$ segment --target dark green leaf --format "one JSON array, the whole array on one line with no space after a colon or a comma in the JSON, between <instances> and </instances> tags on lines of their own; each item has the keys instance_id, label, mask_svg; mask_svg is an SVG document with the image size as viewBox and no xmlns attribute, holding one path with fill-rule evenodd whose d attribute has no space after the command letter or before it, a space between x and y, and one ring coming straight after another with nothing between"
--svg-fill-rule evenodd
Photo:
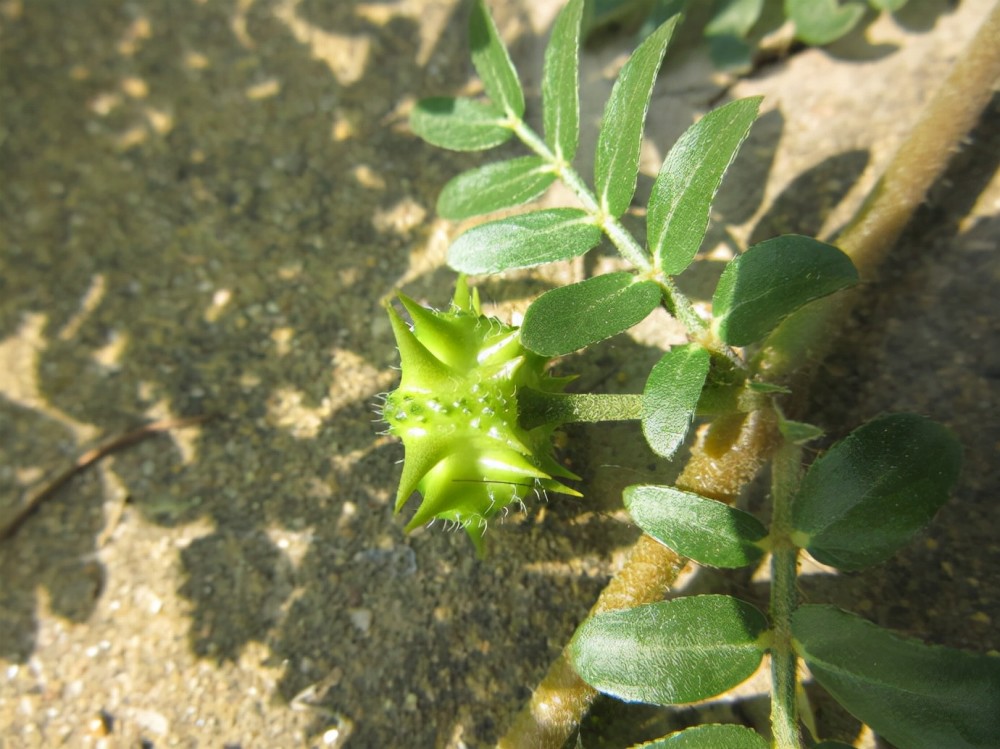
<instances>
[{"instance_id":1,"label":"dark green leaf","mask_svg":"<svg viewBox=\"0 0 1000 749\"><path fill-rule=\"evenodd\" d=\"M474 0L470 21L470 42L472 62L482 80L488 96L505 114L517 119L522 117L525 109L524 96L518 77L505 46L500 38L495 25L482 0Z\"/></svg>"},{"instance_id":2,"label":"dark green leaf","mask_svg":"<svg viewBox=\"0 0 1000 749\"><path fill-rule=\"evenodd\" d=\"M768 743L763 737L750 729L739 725L729 724L704 724L677 732L658 740L633 747L632 749L768 749Z\"/></svg>"},{"instance_id":3,"label":"dark green leaf","mask_svg":"<svg viewBox=\"0 0 1000 749\"><path fill-rule=\"evenodd\" d=\"M825 740L814 746L813 749L855 749L853 745L831 740Z\"/></svg>"},{"instance_id":4,"label":"dark green leaf","mask_svg":"<svg viewBox=\"0 0 1000 749\"><path fill-rule=\"evenodd\" d=\"M809 302L857 283L858 274L850 258L836 247L800 235L783 235L757 244L732 260L725 268L713 296L714 323L722 340L731 345L742 346L762 339L788 315Z\"/></svg>"},{"instance_id":5,"label":"dark green leaf","mask_svg":"<svg viewBox=\"0 0 1000 749\"><path fill-rule=\"evenodd\" d=\"M761 96L731 102L709 113L687 130L672 148L663 163L652 189L648 206L647 239L650 250L663 272L671 276L682 272L693 260L703 240L708 224L711 204L726 171L736 155L758 113Z\"/></svg>"},{"instance_id":6,"label":"dark green leaf","mask_svg":"<svg viewBox=\"0 0 1000 749\"><path fill-rule=\"evenodd\" d=\"M436 97L420 100L410 114L410 127L417 135L435 146L460 151L472 151L488 149L503 143L513 135L513 131L504 124L503 114L492 105L465 98Z\"/></svg>"},{"instance_id":7,"label":"dark green leaf","mask_svg":"<svg viewBox=\"0 0 1000 749\"><path fill-rule=\"evenodd\" d=\"M797 38L811 45L823 45L838 39L848 33L860 19L865 11L863 4L852 2L841 4L836 0L785 0L785 12L795 25Z\"/></svg>"},{"instance_id":8,"label":"dark green leaf","mask_svg":"<svg viewBox=\"0 0 1000 749\"><path fill-rule=\"evenodd\" d=\"M622 332L641 321L654 310L661 300L659 286L653 281L639 281L629 272L617 272L594 277L579 283L554 289L543 294L527 310L521 331L521 342L531 350L546 356L555 356L567 354Z\"/></svg>"},{"instance_id":9,"label":"dark green leaf","mask_svg":"<svg viewBox=\"0 0 1000 749\"><path fill-rule=\"evenodd\" d=\"M663 24L639 46L621 70L605 108L599 134L595 159L595 182L601 210L614 217L622 215L629 206L636 187L640 148L645 119L655 81L665 50L677 21L676 16Z\"/></svg>"},{"instance_id":10,"label":"dark green leaf","mask_svg":"<svg viewBox=\"0 0 1000 749\"><path fill-rule=\"evenodd\" d=\"M763 652L759 637L768 628L764 615L750 604L723 595L705 595L649 604L630 609L597 614L583 623L570 643L570 658L579 675L597 690L624 700L664 705L692 702L717 695L748 678L758 668Z\"/></svg>"},{"instance_id":11,"label":"dark green leaf","mask_svg":"<svg viewBox=\"0 0 1000 749\"><path fill-rule=\"evenodd\" d=\"M577 148L579 131L579 114L578 73L581 23L584 0L570 0L557 17L545 55L542 89L543 121L546 142L557 157L569 162L573 159Z\"/></svg>"},{"instance_id":12,"label":"dark green leaf","mask_svg":"<svg viewBox=\"0 0 1000 749\"><path fill-rule=\"evenodd\" d=\"M764 551L755 544L767 535L767 530L759 520L750 514L716 501L669 486L635 485L626 488L623 494L625 506L635 523L644 531L677 553L705 565L724 568L737 568L753 564L762 558Z\"/></svg>"},{"instance_id":13,"label":"dark green leaf","mask_svg":"<svg viewBox=\"0 0 1000 749\"><path fill-rule=\"evenodd\" d=\"M598 29L610 26L632 26L650 11L650 5L649 0L588 0L585 4L584 25L585 35L589 35Z\"/></svg>"},{"instance_id":14,"label":"dark green leaf","mask_svg":"<svg viewBox=\"0 0 1000 749\"><path fill-rule=\"evenodd\" d=\"M902 638L850 613L825 605L803 605L793 614L792 630L797 652L804 659L815 679L841 703L846 709L892 743L908 749L992 749L1000 745L1000 658L920 643L915 640Z\"/></svg>"},{"instance_id":15,"label":"dark green leaf","mask_svg":"<svg viewBox=\"0 0 1000 749\"><path fill-rule=\"evenodd\" d=\"M484 214L522 204L539 196L555 179L556 175L541 157L527 156L511 160L491 163L456 176L446 184L438 199L437 212L444 218L456 220Z\"/></svg>"},{"instance_id":16,"label":"dark green leaf","mask_svg":"<svg viewBox=\"0 0 1000 749\"><path fill-rule=\"evenodd\" d=\"M859 428L814 462L805 476L793 505L793 525L803 538L796 538L818 561L846 570L856 570L885 560L910 540L914 533L927 524L945 501L958 476L961 460L961 446L947 429L934 421L912 414L894 414L877 418Z\"/></svg>"},{"instance_id":17,"label":"dark green leaf","mask_svg":"<svg viewBox=\"0 0 1000 749\"><path fill-rule=\"evenodd\" d=\"M869 0L869 4L876 9L880 10L893 12L900 9L906 4L908 0Z\"/></svg>"},{"instance_id":18,"label":"dark green leaf","mask_svg":"<svg viewBox=\"0 0 1000 749\"><path fill-rule=\"evenodd\" d=\"M737 36L720 34L707 37L710 58L717 69L732 72L749 72L753 66L753 48L750 43Z\"/></svg>"},{"instance_id":19,"label":"dark green leaf","mask_svg":"<svg viewBox=\"0 0 1000 749\"><path fill-rule=\"evenodd\" d=\"M646 439L653 451L664 457L671 457L683 441L691 425L709 370L710 356L707 350L694 343L674 347L663 356L652 369L645 385L642 400L642 428Z\"/></svg>"},{"instance_id":20,"label":"dark green leaf","mask_svg":"<svg viewBox=\"0 0 1000 749\"><path fill-rule=\"evenodd\" d=\"M601 232L586 212L577 209L561 208L533 212L489 222L475 227L458 237L448 251L448 263L454 270L469 274L497 273L516 268L523 268L566 259L582 255L601 241Z\"/></svg>"},{"instance_id":21,"label":"dark green leaf","mask_svg":"<svg viewBox=\"0 0 1000 749\"><path fill-rule=\"evenodd\" d=\"M722 0L717 6L715 14L706 26L704 32L709 42L710 55L717 68L730 70L751 68L752 63L752 46L744 39L758 19L763 8L763 0Z\"/></svg>"}]
</instances>

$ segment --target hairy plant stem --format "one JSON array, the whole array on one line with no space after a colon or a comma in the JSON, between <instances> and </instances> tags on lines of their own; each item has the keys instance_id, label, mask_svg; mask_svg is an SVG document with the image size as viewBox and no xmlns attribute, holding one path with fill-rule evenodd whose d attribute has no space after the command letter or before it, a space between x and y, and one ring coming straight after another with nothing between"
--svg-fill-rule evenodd
<instances>
[{"instance_id":1,"label":"hairy plant stem","mask_svg":"<svg viewBox=\"0 0 1000 749\"><path fill-rule=\"evenodd\" d=\"M777 450L772 460L772 521L770 531L772 542L770 612L772 629L771 658L772 689L771 722L774 749L800 749L796 699L797 657L792 648L791 617L797 603L796 583L798 550L791 540L792 530L791 503L799 483L802 458L802 447L786 441Z\"/></svg>"},{"instance_id":2,"label":"hairy plant stem","mask_svg":"<svg viewBox=\"0 0 1000 749\"><path fill-rule=\"evenodd\" d=\"M973 127L990 98L1000 70L1000 2L972 40L898 152L854 223L841 237L840 246L868 275L883 262L896 238L941 172L967 132ZM564 650L552 665L527 704L498 743L498 749L558 749L566 743L597 693L575 674ZM759 411L749 416L738 439L721 451L706 438L696 445L677 485L681 488L717 498L734 497L752 480L776 444L776 426ZM640 538L624 563L591 609L591 613L630 607L661 598L683 568L685 561L646 535ZM848 309L845 305L833 305L825 320L801 339L803 346L780 357L783 372L789 373L811 356L818 358L827 350L818 339L823 337L827 346ZM711 487L726 489L713 495Z\"/></svg>"},{"instance_id":3,"label":"hairy plant stem","mask_svg":"<svg viewBox=\"0 0 1000 749\"><path fill-rule=\"evenodd\" d=\"M530 429L547 424L558 425L569 423L586 423L633 420L641 417L641 394L574 394L542 392L531 388L521 388L517 394L520 424L526 429Z\"/></svg>"}]
</instances>

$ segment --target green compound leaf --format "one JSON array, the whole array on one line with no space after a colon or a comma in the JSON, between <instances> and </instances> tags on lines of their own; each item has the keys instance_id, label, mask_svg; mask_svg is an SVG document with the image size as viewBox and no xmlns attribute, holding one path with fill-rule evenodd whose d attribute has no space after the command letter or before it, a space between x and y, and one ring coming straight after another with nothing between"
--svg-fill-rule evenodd
<instances>
[{"instance_id":1,"label":"green compound leaf","mask_svg":"<svg viewBox=\"0 0 1000 749\"><path fill-rule=\"evenodd\" d=\"M826 605L803 605L793 613L792 628L796 651L804 659L816 680L847 709L891 743L910 749L991 749L1000 745L1000 658L906 640L848 612Z\"/></svg>"},{"instance_id":2,"label":"green compound leaf","mask_svg":"<svg viewBox=\"0 0 1000 749\"><path fill-rule=\"evenodd\" d=\"M832 42L848 33L863 16L865 9L861 3L851 2L842 5L836 0L785 0L785 15L792 20L795 26L797 38L810 45L819 46Z\"/></svg>"},{"instance_id":3,"label":"green compound leaf","mask_svg":"<svg viewBox=\"0 0 1000 749\"><path fill-rule=\"evenodd\" d=\"M581 625L569 646L570 658L578 674L595 689L623 700L663 705L686 703L715 696L747 679L757 669L763 654L761 636L767 628L767 621L761 612L749 604L728 596L706 595L678 599L595 615Z\"/></svg>"},{"instance_id":4,"label":"green compound leaf","mask_svg":"<svg viewBox=\"0 0 1000 749\"><path fill-rule=\"evenodd\" d=\"M654 281L638 281L630 272L617 272L594 277L579 283L550 290L535 300L527 310L521 330L521 341L528 349L547 356L555 356L567 354L625 331L648 316L659 303L661 298L659 287Z\"/></svg>"},{"instance_id":5,"label":"green compound leaf","mask_svg":"<svg viewBox=\"0 0 1000 749\"><path fill-rule=\"evenodd\" d=\"M809 302L855 284L858 279L857 271L849 257L837 248L811 238L797 235L784 235L761 242L735 258L725 268L713 296L714 324L721 339L730 345L743 346L762 339L787 316Z\"/></svg>"},{"instance_id":6,"label":"green compound leaf","mask_svg":"<svg viewBox=\"0 0 1000 749\"><path fill-rule=\"evenodd\" d=\"M527 213L490 222L474 227L457 238L448 250L448 264L457 271L469 274L489 274L569 259L583 254L601 242L601 232L587 213L579 209L559 208Z\"/></svg>"},{"instance_id":7,"label":"green compound leaf","mask_svg":"<svg viewBox=\"0 0 1000 749\"><path fill-rule=\"evenodd\" d=\"M705 724L680 731L655 741L635 746L631 749L768 749L768 743L764 738L752 730L743 726L731 724Z\"/></svg>"},{"instance_id":8,"label":"green compound leaf","mask_svg":"<svg viewBox=\"0 0 1000 749\"><path fill-rule=\"evenodd\" d=\"M679 274L691 264L702 242L708 225L711 204L727 169L731 164L757 116L762 96L731 102L709 113L687 130L671 149L663 163L652 189L648 206L647 239L650 250L662 271L669 275Z\"/></svg>"},{"instance_id":9,"label":"green compound leaf","mask_svg":"<svg viewBox=\"0 0 1000 749\"><path fill-rule=\"evenodd\" d=\"M573 159L578 145L579 127L579 111L578 74L581 22L584 0L571 0L557 17L545 55L542 86L543 122L546 142L558 158L568 163Z\"/></svg>"},{"instance_id":10,"label":"green compound leaf","mask_svg":"<svg viewBox=\"0 0 1000 749\"><path fill-rule=\"evenodd\" d=\"M549 165L539 156L528 156L510 160L491 163L458 175L449 181L442 190L437 203L437 213L445 219L457 220L488 213L520 205L537 197L555 180L556 176Z\"/></svg>"},{"instance_id":11,"label":"green compound leaf","mask_svg":"<svg viewBox=\"0 0 1000 749\"><path fill-rule=\"evenodd\" d=\"M758 562L765 552L755 543L767 536L767 530L759 520L752 515L719 502L668 486L634 485L626 488L623 494L626 509L640 528L672 550L701 564L723 568L739 568Z\"/></svg>"},{"instance_id":12,"label":"green compound leaf","mask_svg":"<svg viewBox=\"0 0 1000 749\"><path fill-rule=\"evenodd\" d=\"M470 42L472 62L483 83L488 96L504 113L513 118L519 119L523 116L525 105L523 92L515 69L510 59L507 49L500 38L495 25L482 0L475 0L470 17Z\"/></svg>"},{"instance_id":13,"label":"green compound leaf","mask_svg":"<svg viewBox=\"0 0 1000 749\"><path fill-rule=\"evenodd\" d=\"M795 539L819 561L844 570L857 570L883 561L909 541L913 534L926 525L946 500L958 476L961 460L961 446L947 429L934 421L912 414L894 414L877 418L857 429L814 462L803 480L792 507L794 528L804 537Z\"/></svg>"},{"instance_id":14,"label":"green compound leaf","mask_svg":"<svg viewBox=\"0 0 1000 749\"><path fill-rule=\"evenodd\" d=\"M465 98L441 97L421 99L410 113L410 125L415 134L434 146L459 151L474 151L488 149L503 143L512 137L514 131L506 124L502 113L494 105Z\"/></svg>"},{"instance_id":15,"label":"green compound leaf","mask_svg":"<svg viewBox=\"0 0 1000 749\"><path fill-rule=\"evenodd\" d=\"M654 452L664 457L672 457L685 438L695 414L709 370L710 356L707 350L695 344L686 344L670 349L653 367L645 385L642 397L642 430L647 441Z\"/></svg>"},{"instance_id":16,"label":"green compound leaf","mask_svg":"<svg viewBox=\"0 0 1000 749\"><path fill-rule=\"evenodd\" d=\"M636 187L642 133L654 83L668 43L678 20L676 15L663 24L641 44L622 68L605 108L600 129L595 157L595 182L601 210L614 217L621 216L629 206Z\"/></svg>"}]
</instances>

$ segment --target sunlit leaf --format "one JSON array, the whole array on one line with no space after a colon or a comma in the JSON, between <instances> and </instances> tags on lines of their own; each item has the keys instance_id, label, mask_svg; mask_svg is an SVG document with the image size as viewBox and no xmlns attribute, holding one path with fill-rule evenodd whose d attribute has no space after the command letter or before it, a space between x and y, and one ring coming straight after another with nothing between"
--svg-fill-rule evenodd
<instances>
[{"instance_id":1,"label":"sunlit leaf","mask_svg":"<svg viewBox=\"0 0 1000 749\"><path fill-rule=\"evenodd\" d=\"M1000 657L975 654L955 649L928 645L896 635L850 613L825 605L803 605L793 613L792 630L797 652L804 659L816 680L856 717L873 728L880 736L905 749L993 749L1000 744Z\"/></svg>"},{"instance_id":2,"label":"sunlit leaf","mask_svg":"<svg viewBox=\"0 0 1000 749\"><path fill-rule=\"evenodd\" d=\"M786 441L795 444L804 444L823 436L824 432L820 427L804 422L779 418L779 430Z\"/></svg>"},{"instance_id":3,"label":"sunlit leaf","mask_svg":"<svg viewBox=\"0 0 1000 749\"><path fill-rule=\"evenodd\" d=\"M784 235L758 243L728 263L718 283L713 298L714 324L721 339L731 345L742 346L762 339L788 315L809 302L857 283L858 274L850 258L836 247L800 235Z\"/></svg>"},{"instance_id":4,"label":"sunlit leaf","mask_svg":"<svg viewBox=\"0 0 1000 749\"><path fill-rule=\"evenodd\" d=\"M626 488L623 493L625 507L636 524L644 531L680 555L705 565L723 568L737 568L753 564L762 558L764 551L755 543L767 536L767 530L759 520L750 514L716 501L669 486L635 485Z\"/></svg>"},{"instance_id":5,"label":"sunlit leaf","mask_svg":"<svg viewBox=\"0 0 1000 749\"><path fill-rule=\"evenodd\" d=\"M767 621L761 612L749 604L729 596L707 595L681 598L595 615L581 625L569 646L571 660L579 675L595 689L624 700L664 705L692 702L719 694L748 678L757 668L764 653L759 638L767 628Z\"/></svg>"},{"instance_id":6,"label":"sunlit leaf","mask_svg":"<svg viewBox=\"0 0 1000 749\"><path fill-rule=\"evenodd\" d=\"M543 123L546 142L557 157L569 162L573 159L577 148L579 132L579 100L578 73L581 25L584 0L571 0L558 15L545 54L542 85Z\"/></svg>"},{"instance_id":7,"label":"sunlit leaf","mask_svg":"<svg viewBox=\"0 0 1000 749\"><path fill-rule=\"evenodd\" d=\"M663 24L640 45L621 70L605 108L599 133L595 159L595 183L601 209L612 216L620 216L628 208L636 187L641 139L654 83L668 43L677 21L676 16Z\"/></svg>"},{"instance_id":8,"label":"sunlit leaf","mask_svg":"<svg viewBox=\"0 0 1000 749\"><path fill-rule=\"evenodd\" d=\"M456 220L484 214L519 205L538 197L555 179L556 175L541 157L528 156L510 160L490 163L458 175L447 183L438 198L437 211L444 218Z\"/></svg>"},{"instance_id":9,"label":"sunlit leaf","mask_svg":"<svg viewBox=\"0 0 1000 749\"><path fill-rule=\"evenodd\" d=\"M704 724L677 732L658 740L633 747L631 749L767 749L768 743L761 735L746 727L733 724Z\"/></svg>"},{"instance_id":10,"label":"sunlit leaf","mask_svg":"<svg viewBox=\"0 0 1000 749\"><path fill-rule=\"evenodd\" d=\"M926 525L945 502L958 476L961 460L961 446L947 429L934 421L912 414L894 414L876 418L856 430L813 463L803 480L792 507L794 528L804 536L801 541L815 558L824 563L844 570L856 570L885 560L910 540L917 531Z\"/></svg>"},{"instance_id":11,"label":"sunlit leaf","mask_svg":"<svg viewBox=\"0 0 1000 749\"><path fill-rule=\"evenodd\" d=\"M469 274L497 273L516 268L523 268L571 258L583 254L600 242L601 232L586 212L577 209L561 208L532 212L485 223L469 230L457 238L448 251L448 263L455 270Z\"/></svg>"},{"instance_id":12,"label":"sunlit leaf","mask_svg":"<svg viewBox=\"0 0 1000 749\"><path fill-rule=\"evenodd\" d=\"M415 134L435 146L458 151L472 151L488 149L503 143L512 137L513 131L504 124L503 114L493 105L465 98L433 97L420 100L410 113L410 125Z\"/></svg>"},{"instance_id":13,"label":"sunlit leaf","mask_svg":"<svg viewBox=\"0 0 1000 749\"><path fill-rule=\"evenodd\" d=\"M761 96L731 102L709 113L689 128L670 150L654 183L648 204L647 239L650 250L662 270L669 275L679 274L692 262L703 240L708 224L711 204L726 171L736 155L758 113Z\"/></svg>"},{"instance_id":14,"label":"sunlit leaf","mask_svg":"<svg viewBox=\"0 0 1000 749\"><path fill-rule=\"evenodd\" d=\"M661 296L659 286L650 280L639 281L629 272L619 272L597 276L582 282L550 290L535 300L526 312L521 331L521 342L529 349L546 356L555 356L569 353L623 332L647 317L660 302Z\"/></svg>"},{"instance_id":15,"label":"sunlit leaf","mask_svg":"<svg viewBox=\"0 0 1000 749\"><path fill-rule=\"evenodd\" d=\"M864 14L865 9L863 4L855 2L841 3L836 0L785 0L785 15L793 21L797 38L811 45L824 45L842 37L852 29Z\"/></svg>"},{"instance_id":16,"label":"sunlit leaf","mask_svg":"<svg viewBox=\"0 0 1000 749\"><path fill-rule=\"evenodd\" d=\"M470 42L472 62L483 83L488 96L503 112L519 120L523 115L525 106L523 93L518 77L505 46L500 38L493 20L484 4L483 0L474 0L470 18Z\"/></svg>"},{"instance_id":17,"label":"sunlit leaf","mask_svg":"<svg viewBox=\"0 0 1000 749\"><path fill-rule=\"evenodd\" d=\"M674 347L663 355L651 371L645 385L642 400L642 430L649 445L656 453L664 457L672 457L683 441L691 425L709 370L710 356L707 350L694 343Z\"/></svg>"}]
</instances>

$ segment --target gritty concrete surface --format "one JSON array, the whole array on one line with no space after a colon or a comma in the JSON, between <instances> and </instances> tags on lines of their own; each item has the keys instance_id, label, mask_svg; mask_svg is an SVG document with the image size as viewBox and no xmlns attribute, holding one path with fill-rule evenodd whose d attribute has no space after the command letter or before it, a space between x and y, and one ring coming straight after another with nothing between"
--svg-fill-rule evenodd
<instances>
[{"instance_id":1,"label":"gritty concrete surface","mask_svg":"<svg viewBox=\"0 0 1000 749\"><path fill-rule=\"evenodd\" d=\"M435 195L450 175L481 162L480 155L447 153L422 144L406 128L406 114L415 97L470 89L463 7L454 0L331 2L315 0L3 0L0 4L0 522L86 450L153 420L202 415L209 420L122 448L71 479L0 548L0 747L481 747L493 743L583 616L637 534L620 510L620 487L651 477L666 482L672 469L651 459L631 426L570 430L565 456L584 477L585 500L553 499L490 529L487 560L477 561L465 536L432 528L405 536L391 506L401 447L377 433L374 398L396 381L394 342L380 304L395 288L439 307L447 301L454 276L441 263L453 227L434 218ZM997 281L1000 203L998 111L995 106L931 196L813 389L814 419L837 436L887 408L925 412L954 428L967 452L961 485L932 528L901 556L865 575L805 577L803 591L930 641L981 651L1000 649L1000 553ZM879 20L827 50L804 50L731 87L730 96L765 94L764 112L722 191L706 249L711 258L780 231L828 235L851 214L992 3L929 1ZM691 120L727 92L693 41L680 39L651 109L640 200L669 145ZM595 389L636 390L672 329L657 319L560 367ZM537 108L538 63L557 1L491 3ZM577 278L613 262L599 253L593 261L483 283L484 296L506 316L555 279ZM584 733L583 746L621 746L667 719L604 705ZM587 52L583 73L589 137L628 38ZM825 706L819 717L841 738L854 740L858 726ZM709 258L690 276L692 293L718 273ZM709 577L717 590L741 581Z\"/></svg>"}]
</instances>

